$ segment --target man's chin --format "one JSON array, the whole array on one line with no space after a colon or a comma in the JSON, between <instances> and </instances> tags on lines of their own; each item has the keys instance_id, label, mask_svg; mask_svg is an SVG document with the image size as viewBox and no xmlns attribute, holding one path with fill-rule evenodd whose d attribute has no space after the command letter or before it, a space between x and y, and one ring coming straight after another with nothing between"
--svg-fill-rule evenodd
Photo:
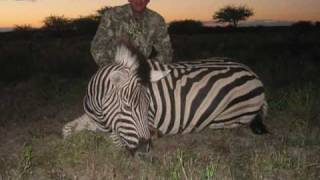
<instances>
[{"instance_id":1,"label":"man's chin","mask_svg":"<svg viewBox=\"0 0 320 180\"><path fill-rule=\"evenodd\" d=\"M143 11L147 8L145 7L137 7L132 9L134 10L134 11L138 13L140 13L145 12Z\"/></svg>"}]
</instances>

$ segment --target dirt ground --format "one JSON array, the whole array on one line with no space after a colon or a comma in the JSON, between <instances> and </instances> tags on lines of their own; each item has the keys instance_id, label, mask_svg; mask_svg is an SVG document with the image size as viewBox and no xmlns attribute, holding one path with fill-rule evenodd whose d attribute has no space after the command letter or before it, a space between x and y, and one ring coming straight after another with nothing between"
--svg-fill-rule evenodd
<instances>
[{"instance_id":1,"label":"dirt ground","mask_svg":"<svg viewBox=\"0 0 320 180\"><path fill-rule=\"evenodd\" d=\"M272 133L261 136L254 135L247 127L222 130L208 130L198 133L183 135L169 136L154 140L152 151L143 157L131 157L125 150L115 147L109 138L103 134L97 133L83 132L64 141L61 136L61 129L63 124L75 118L83 113L81 100L84 94L87 80L81 79L73 79L69 80L56 78L36 79L0 88L0 180L13 179L246 179L308 179L312 180L320 179L320 139L319 116L310 113L305 104L299 102L302 107L294 109L290 105L283 108L277 108L280 103L271 104L271 111L265 124Z\"/></svg>"}]
</instances>

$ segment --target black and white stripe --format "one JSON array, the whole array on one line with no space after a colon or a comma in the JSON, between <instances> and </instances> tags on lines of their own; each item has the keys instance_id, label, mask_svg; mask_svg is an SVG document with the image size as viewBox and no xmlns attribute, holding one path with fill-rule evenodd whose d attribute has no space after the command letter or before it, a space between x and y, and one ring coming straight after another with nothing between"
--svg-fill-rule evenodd
<instances>
[{"instance_id":1,"label":"black and white stripe","mask_svg":"<svg viewBox=\"0 0 320 180\"><path fill-rule=\"evenodd\" d=\"M117 56L118 60L114 64L110 64L102 68L93 76L88 85L87 93L84 102L84 109L88 116L97 123L100 128L113 133L112 136L117 143L118 144L132 150L136 149L139 143L148 143L150 136L147 120L149 103L150 99L148 95L146 87L138 76L136 68L138 68L137 64L129 61L129 59L133 60L137 56L132 56L130 52L118 54L124 51L123 47L119 47L123 50L120 49Z\"/></svg>"},{"instance_id":2,"label":"black and white stripe","mask_svg":"<svg viewBox=\"0 0 320 180\"><path fill-rule=\"evenodd\" d=\"M149 120L153 121L154 127L164 134L189 133L195 131L199 131L207 127L214 128L227 128L249 123L261 112L265 114L266 103L263 85L255 73L254 73L246 66L220 58L214 58L195 62L182 62L174 64L166 65L155 62L150 62L151 69L160 70L171 70L170 74L165 77L156 83L152 83L150 90L151 97L152 97L149 115Z\"/></svg>"}]
</instances>

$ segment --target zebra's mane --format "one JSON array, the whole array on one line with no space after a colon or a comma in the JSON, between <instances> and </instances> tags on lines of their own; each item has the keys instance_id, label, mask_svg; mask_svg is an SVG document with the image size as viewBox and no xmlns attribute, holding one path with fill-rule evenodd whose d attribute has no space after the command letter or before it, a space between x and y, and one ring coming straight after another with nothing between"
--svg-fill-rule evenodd
<instances>
[{"instance_id":1,"label":"zebra's mane","mask_svg":"<svg viewBox=\"0 0 320 180\"><path fill-rule=\"evenodd\" d=\"M143 85L147 85L150 81L150 75L151 69L148 63L146 58L133 44L126 42L120 42L117 48L115 58L115 62L121 65L131 68L137 68L137 74L139 78L140 78Z\"/></svg>"}]
</instances>

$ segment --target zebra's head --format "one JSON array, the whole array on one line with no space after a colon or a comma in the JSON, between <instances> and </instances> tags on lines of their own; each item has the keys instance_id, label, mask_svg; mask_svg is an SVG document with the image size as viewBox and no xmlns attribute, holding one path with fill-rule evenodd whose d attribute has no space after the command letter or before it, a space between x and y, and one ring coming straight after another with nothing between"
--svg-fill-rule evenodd
<instances>
[{"instance_id":1,"label":"zebra's head","mask_svg":"<svg viewBox=\"0 0 320 180\"><path fill-rule=\"evenodd\" d=\"M147 152L150 150L151 141L151 137L148 124L148 113L150 102L150 98L148 89L150 84L150 82L159 80L169 72L156 71L152 71L147 61L144 56L133 48L127 45L122 45L118 47L115 58L115 64L109 67L110 70L107 76L111 86L110 86L112 90L107 90L108 94L104 95L109 99L112 98L115 103L115 107L111 107L108 109L115 108L117 112L112 121L112 130L114 139L117 144L126 147L133 155L136 151ZM109 103L105 104L109 106Z\"/></svg>"}]
</instances>

